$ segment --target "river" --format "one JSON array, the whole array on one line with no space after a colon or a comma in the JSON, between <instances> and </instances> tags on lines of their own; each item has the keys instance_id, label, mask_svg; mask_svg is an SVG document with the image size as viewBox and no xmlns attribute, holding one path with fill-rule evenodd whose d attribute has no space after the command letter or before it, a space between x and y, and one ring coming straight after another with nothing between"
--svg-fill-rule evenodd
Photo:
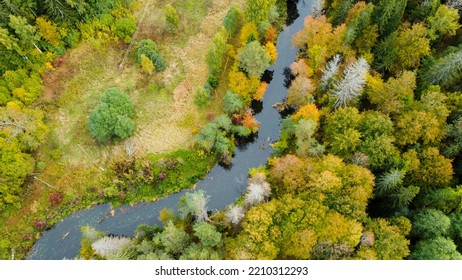
<instances>
[{"instance_id":1,"label":"river","mask_svg":"<svg viewBox=\"0 0 462 280\"><path fill-rule=\"evenodd\" d=\"M266 70L272 73L272 79L268 86L263 100L260 106L261 110L256 110L255 118L260 122L260 128L257 136L250 142L238 146L231 166L225 167L219 165L215 166L205 178L196 184L195 190L203 190L209 197L208 210L214 210L223 209L239 198L246 188L247 175L250 168L265 164L271 153L270 144L279 138L281 116L272 105L280 102L287 96L286 80L287 70L291 63L295 61L298 51L291 43L292 36L298 31L302 29L304 18L311 13L312 0L288 0L288 24L279 35L276 47L278 52L276 63ZM85 225L90 225L98 230L111 234L129 236L133 236L135 228L141 224L160 224L158 217L160 211L164 208L176 208L179 198L191 190L185 190L154 202L136 204L132 206L126 205L115 208L114 215L103 219L111 208L111 204L101 204L88 209L79 211L66 218L44 233L27 255L27 259L71 259L76 257L80 249L81 233L80 228Z\"/></svg>"}]
</instances>

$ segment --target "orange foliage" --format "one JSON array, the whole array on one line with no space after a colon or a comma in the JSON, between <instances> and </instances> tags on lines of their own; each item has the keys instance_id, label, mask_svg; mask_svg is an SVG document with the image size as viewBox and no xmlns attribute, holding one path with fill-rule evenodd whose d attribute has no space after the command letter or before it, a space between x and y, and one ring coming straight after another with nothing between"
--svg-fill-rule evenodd
<instances>
[{"instance_id":1,"label":"orange foliage","mask_svg":"<svg viewBox=\"0 0 462 280\"><path fill-rule=\"evenodd\" d=\"M268 30L265 35L265 40L268 42L274 42L276 40L277 36L276 30L272 25Z\"/></svg>"},{"instance_id":2,"label":"orange foliage","mask_svg":"<svg viewBox=\"0 0 462 280\"><path fill-rule=\"evenodd\" d=\"M306 120L310 119L315 121L319 121L320 115L320 113L318 109L315 104L311 103L310 104L302 106L292 117L293 120L296 121L300 120L302 118Z\"/></svg>"},{"instance_id":3,"label":"orange foliage","mask_svg":"<svg viewBox=\"0 0 462 280\"><path fill-rule=\"evenodd\" d=\"M263 97L266 91L267 85L269 85L265 82L262 82L260 86L257 90L255 94L254 95L254 99L258 101L262 100Z\"/></svg>"},{"instance_id":4,"label":"orange foliage","mask_svg":"<svg viewBox=\"0 0 462 280\"><path fill-rule=\"evenodd\" d=\"M255 132L257 131L259 127L259 123L255 120L252 114L248 112L245 112L243 118L243 126L248 128Z\"/></svg>"}]
</instances>

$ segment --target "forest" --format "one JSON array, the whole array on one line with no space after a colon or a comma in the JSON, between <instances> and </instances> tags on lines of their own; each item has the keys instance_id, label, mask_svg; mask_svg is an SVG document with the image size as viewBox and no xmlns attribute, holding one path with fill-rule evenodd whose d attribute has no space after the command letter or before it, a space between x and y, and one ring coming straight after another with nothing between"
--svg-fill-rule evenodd
<instances>
[{"instance_id":1,"label":"forest","mask_svg":"<svg viewBox=\"0 0 462 280\"><path fill-rule=\"evenodd\" d=\"M162 225L138 225L134 236L117 236L100 231L89 225L81 228L82 238L77 259L199 260L214 259L255 259L462 260L462 61L461 0L314 0L300 30L292 38L291 44L300 51L287 72L287 96L282 103L274 104L282 116L280 138L271 144L272 152L265 165L247 170L244 194L234 203L218 211L208 210L209 195L202 190L187 192L175 207L160 211L159 219ZM268 83L264 71L278 61L278 35L288 20L288 9L298 1L268 0L215 1L207 0L166 1L146 0L46 0L9 0L0 2L0 226L4 234L0 239L1 259L24 258L35 242L56 223L79 210L108 202L115 206L155 200L192 187L216 165L230 166L239 143L257 138L260 127L254 106L264 99Z\"/></svg>"}]
</instances>

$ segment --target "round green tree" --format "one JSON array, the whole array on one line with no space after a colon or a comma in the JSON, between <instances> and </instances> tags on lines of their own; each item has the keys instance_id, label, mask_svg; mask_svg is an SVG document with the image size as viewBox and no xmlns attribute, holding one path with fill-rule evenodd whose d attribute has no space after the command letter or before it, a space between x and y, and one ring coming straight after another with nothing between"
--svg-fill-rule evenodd
<instances>
[{"instance_id":1,"label":"round green tree","mask_svg":"<svg viewBox=\"0 0 462 280\"><path fill-rule=\"evenodd\" d=\"M91 114L88 125L89 133L99 142L106 142L110 140L119 140L127 138L133 135L135 130L135 125L134 121L135 113L135 109L133 104L127 94L116 88L109 88L101 95L100 103Z\"/></svg>"}]
</instances>

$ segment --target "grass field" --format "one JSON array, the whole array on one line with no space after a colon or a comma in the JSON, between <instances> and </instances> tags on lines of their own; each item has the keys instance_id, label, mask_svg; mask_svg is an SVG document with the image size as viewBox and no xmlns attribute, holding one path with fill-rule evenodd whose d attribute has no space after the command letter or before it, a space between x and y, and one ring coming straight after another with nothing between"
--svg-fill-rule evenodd
<instances>
[{"instance_id":1,"label":"grass field","mask_svg":"<svg viewBox=\"0 0 462 280\"><path fill-rule=\"evenodd\" d=\"M204 84L208 75L205 57L214 35L220 29L224 16L231 5L243 6L245 0L233 1L229 0L211 1L183 0L168 1L142 0L136 15L139 21L144 9L148 9L134 40L150 38L158 45L167 63L166 71L149 75L141 73L130 52L121 71L120 66L128 45L117 43L102 46L93 42L83 42L55 61L56 69L44 77L44 93L39 105L47 112L46 119L51 131L46 142L36 154L37 176L48 184L31 178L27 184L21 207L3 215L0 230L7 233L0 243L1 259L9 258L11 253L2 248L15 247L16 258L23 258L40 233L33 225L35 221L45 221L50 225L77 210L102 201L100 181L111 162L127 157L123 142L100 146L89 134L87 128L88 117L97 104L101 93L107 88L116 86L127 92L136 106L136 133L132 140L139 158L151 153L156 157L192 146L195 132L208 121L207 116L221 113L221 96L224 90L222 85L218 90L217 95L207 110L198 110L193 103L193 93L196 87ZM164 6L170 2L179 12L180 27L176 35L165 32L163 12ZM48 196L54 192L64 193L64 199L60 206L52 206Z\"/></svg>"}]
</instances>

